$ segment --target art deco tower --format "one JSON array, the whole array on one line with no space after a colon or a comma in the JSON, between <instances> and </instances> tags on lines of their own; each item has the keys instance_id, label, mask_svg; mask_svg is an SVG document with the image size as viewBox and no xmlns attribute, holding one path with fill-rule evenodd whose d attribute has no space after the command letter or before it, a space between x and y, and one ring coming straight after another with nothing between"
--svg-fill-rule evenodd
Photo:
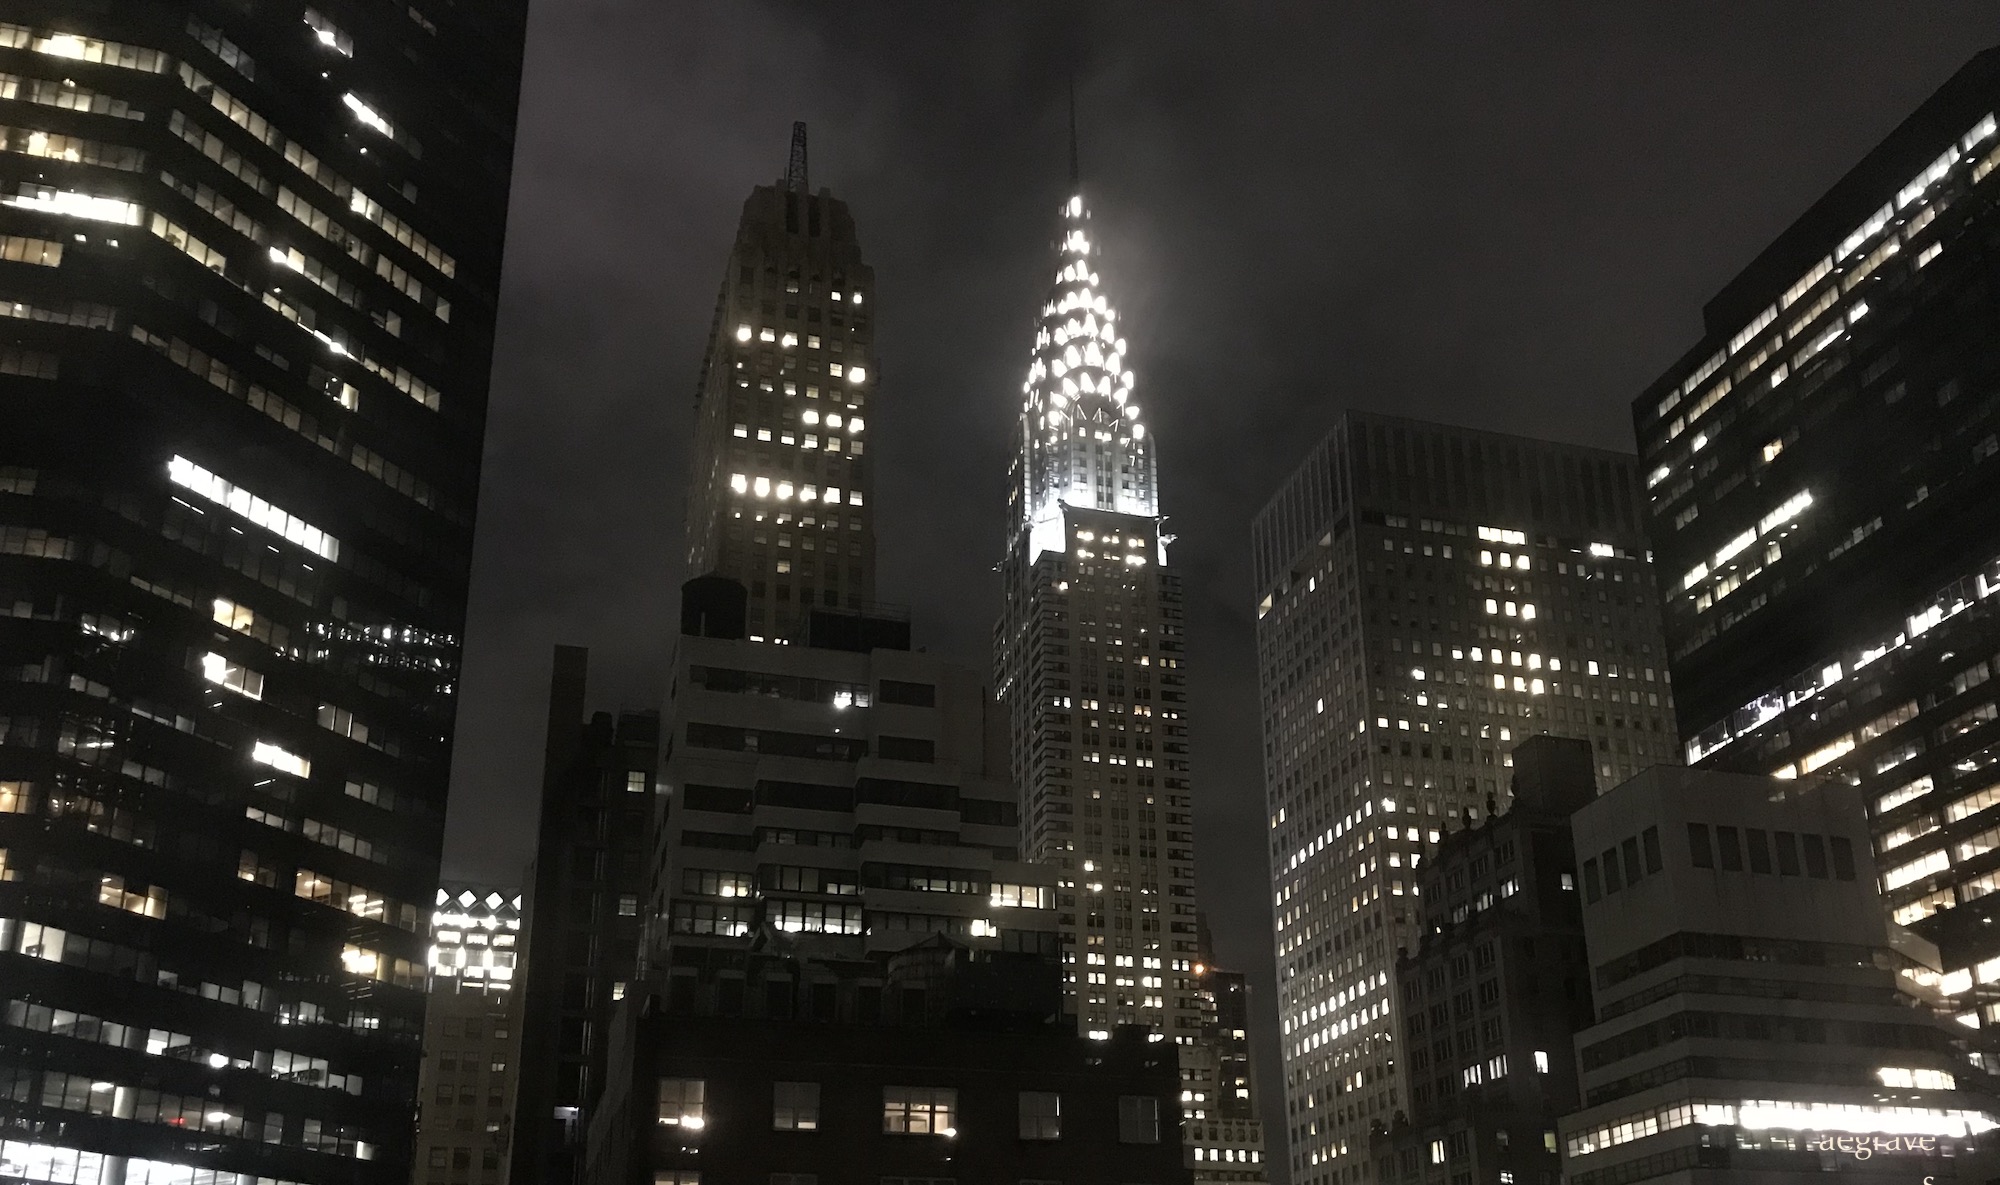
<instances>
[{"instance_id":1,"label":"art deco tower","mask_svg":"<svg viewBox=\"0 0 2000 1185\"><path fill-rule=\"evenodd\" d=\"M1059 868L1058 906L1070 1003L1084 1032L1101 1038L1123 1023L1146 1025L1183 1046L1184 1108L1190 1118L1214 1114L1215 1061L1202 1037L1205 1017L1195 969L1197 942L1193 832L1183 668L1184 622L1182 580L1167 564L1151 438L1141 418L1119 316L1104 293L1085 200L1076 190L1062 206L1054 279L1040 312L1010 475L1008 552L1004 561L1005 607L996 632L996 686L1008 706L1028 858ZM1261 1167L1261 1142L1252 1124L1228 1159Z\"/></svg>"},{"instance_id":2,"label":"art deco tower","mask_svg":"<svg viewBox=\"0 0 2000 1185\"><path fill-rule=\"evenodd\" d=\"M788 638L809 605L865 608L874 598L873 481L865 459L864 430L871 388L873 271L862 261L849 208L825 190L812 194L807 187L805 124L797 124L787 174L777 185L757 187L746 202L722 285L697 394L697 422L693 455L709 468L693 475L686 530L689 575L721 574L749 589L749 631L754 640Z\"/></svg>"}]
</instances>

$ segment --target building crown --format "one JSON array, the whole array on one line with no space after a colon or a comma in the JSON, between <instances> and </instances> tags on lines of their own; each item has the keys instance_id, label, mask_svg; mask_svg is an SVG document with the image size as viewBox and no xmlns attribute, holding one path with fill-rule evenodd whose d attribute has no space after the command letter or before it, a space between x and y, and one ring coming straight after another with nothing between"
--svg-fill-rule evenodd
<instances>
[{"instance_id":1,"label":"building crown","mask_svg":"<svg viewBox=\"0 0 2000 1185\"><path fill-rule=\"evenodd\" d=\"M1032 362L1024 385L1019 464L1021 522L1015 525L1030 534L1030 561L1043 552L1066 549L1061 507L1070 506L1149 517L1158 515L1157 483L1150 438L1133 396L1134 376L1127 364L1127 341L1119 332L1119 319L1092 264L1097 248L1089 233L1089 212L1079 191L1063 203L1054 279L1038 319Z\"/></svg>"}]
</instances>

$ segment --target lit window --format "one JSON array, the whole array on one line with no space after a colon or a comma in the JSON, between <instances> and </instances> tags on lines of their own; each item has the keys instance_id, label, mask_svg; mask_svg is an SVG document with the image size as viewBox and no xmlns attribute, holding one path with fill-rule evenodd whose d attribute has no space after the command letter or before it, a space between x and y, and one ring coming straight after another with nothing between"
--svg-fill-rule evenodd
<instances>
[{"instance_id":1,"label":"lit window","mask_svg":"<svg viewBox=\"0 0 2000 1185\"><path fill-rule=\"evenodd\" d=\"M938 1135L955 1136L956 1090L951 1088L931 1087L885 1086L883 1090L883 1131L887 1134Z\"/></svg>"},{"instance_id":2,"label":"lit window","mask_svg":"<svg viewBox=\"0 0 2000 1185\"><path fill-rule=\"evenodd\" d=\"M291 775L303 778L311 775L311 764L309 760L268 742L256 741L253 748L252 760Z\"/></svg>"},{"instance_id":3,"label":"lit window","mask_svg":"<svg viewBox=\"0 0 2000 1185\"><path fill-rule=\"evenodd\" d=\"M705 1126L704 1100L705 1094L705 1081L701 1079L675 1078L664 1078L659 1081L658 1100L658 1123L664 1126L675 1126L690 1131L698 1131Z\"/></svg>"},{"instance_id":4,"label":"lit window","mask_svg":"<svg viewBox=\"0 0 2000 1185\"><path fill-rule=\"evenodd\" d=\"M338 560L339 541L319 529L255 496L180 456L174 456L169 463L168 474L174 483L267 529L328 560Z\"/></svg>"},{"instance_id":5,"label":"lit window","mask_svg":"<svg viewBox=\"0 0 2000 1185\"><path fill-rule=\"evenodd\" d=\"M380 134L394 138L395 132L391 124L367 103L351 92L343 94L343 102L359 121Z\"/></svg>"},{"instance_id":6,"label":"lit window","mask_svg":"<svg viewBox=\"0 0 2000 1185\"><path fill-rule=\"evenodd\" d=\"M222 655L211 652L204 655L202 661L203 674L207 681L252 699L261 700L265 678L259 673L229 661Z\"/></svg>"},{"instance_id":7,"label":"lit window","mask_svg":"<svg viewBox=\"0 0 2000 1185\"><path fill-rule=\"evenodd\" d=\"M345 56L351 57L353 53L353 46L350 38L323 15L311 8L306 8L304 14L304 21L314 32L316 39L324 46L335 50Z\"/></svg>"},{"instance_id":8,"label":"lit window","mask_svg":"<svg viewBox=\"0 0 2000 1185\"><path fill-rule=\"evenodd\" d=\"M18 194L0 200L0 204L46 213L95 221L103 221L135 226L140 224L142 209L138 204L118 198L98 196L44 186L28 184L21 186Z\"/></svg>"}]
</instances>

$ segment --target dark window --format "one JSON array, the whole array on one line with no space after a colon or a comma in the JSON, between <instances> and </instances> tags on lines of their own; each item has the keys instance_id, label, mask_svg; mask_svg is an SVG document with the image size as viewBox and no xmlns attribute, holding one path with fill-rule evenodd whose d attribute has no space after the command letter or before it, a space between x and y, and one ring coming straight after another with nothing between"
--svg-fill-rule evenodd
<instances>
[{"instance_id":1,"label":"dark window","mask_svg":"<svg viewBox=\"0 0 2000 1185\"><path fill-rule=\"evenodd\" d=\"M1710 842L1710 830L1706 824L1696 823L1688 823L1689 846L1692 866L1700 868L1714 868L1714 860Z\"/></svg>"},{"instance_id":2,"label":"dark window","mask_svg":"<svg viewBox=\"0 0 2000 1185\"><path fill-rule=\"evenodd\" d=\"M1771 856L1768 849L1766 832L1761 829L1746 829L1744 834L1748 851L1748 862L1751 873L1768 874L1772 872Z\"/></svg>"},{"instance_id":3,"label":"dark window","mask_svg":"<svg viewBox=\"0 0 2000 1185\"><path fill-rule=\"evenodd\" d=\"M933 684L898 681L885 679L880 682L878 698L880 703L924 707L935 707L936 690Z\"/></svg>"},{"instance_id":4,"label":"dark window","mask_svg":"<svg viewBox=\"0 0 2000 1185\"><path fill-rule=\"evenodd\" d=\"M1642 835L1645 858L1645 869L1648 874L1655 874L1662 871L1663 865L1659 836L1657 827L1648 827Z\"/></svg>"},{"instance_id":5,"label":"dark window","mask_svg":"<svg viewBox=\"0 0 2000 1185\"><path fill-rule=\"evenodd\" d=\"M682 805L688 809L732 813L748 813L751 809L751 791L746 788L720 787L690 783L682 787Z\"/></svg>"},{"instance_id":6,"label":"dark window","mask_svg":"<svg viewBox=\"0 0 2000 1185\"><path fill-rule=\"evenodd\" d=\"M935 761L935 746L933 741L926 739L897 737L884 735L878 739L878 751L880 756L886 759L913 762L931 763Z\"/></svg>"},{"instance_id":7,"label":"dark window","mask_svg":"<svg viewBox=\"0 0 2000 1185\"><path fill-rule=\"evenodd\" d=\"M1583 864L1583 872L1586 901L1593 904L1602 896L1598 864L1595 859L1586 859Z\"/></svg>"},{"instance_id":8,"label":"dark window","mask_svg":"<svg viewBox=\"0 0 2000 1185\"><path fill-rule=\"evenodd\" d=\"M1122 1144L1156 1144L1160 1142L1159 1100L1155 1097L1124 1095L1119 1098L1119 1139Z\"/></svg>"},{"instance_id":9,"label":"dark window","mask_svg":"<svg viewBox=\"0 0 2000 1185\"><path fill-rule=\"evenodd\" d=\"M1628 838L1622 842L1623 867L1628 884L1634 884L1643 876L1640 865L1638 841L1634 838Z\"/></svg>"},{"instance_id":10,"label":"dark window","mask_svg":"<svg viewBox=\"0 0 2000 1185\"><path fill-rule=\"evenodd\" d=\"M1616 893L1623 887L1620 874L1618 850L1615 846L1604 851L1600 859L1603 867L1605 893Z\"/></svg>"},{"instance_id":11,"label":"dark window","mask_svg":"<svg viewBox=\"0 0 2000 1185\"><path fill-rule=\"evenodd\" d=\"M1025 1091L1019 1093L1018 1110L1018 1138L1025 1140L1055 1140L1061 1137L1061 1123L1060 1094L1055 1092Z\"/></svg>"},{"instance_id":12,"label":"dark window","mask_svg":"<svg viewBox=\"0 0 2000 1185\"><path fill-rule=\"evenodd\" d=\"M1823 837L1817 834L1805 834L1801 836L1806 873L1813 878L1826 879L1828 875L1827 859Z\"/></svg>"},{"instance_id":13,"label":"dark window","mask_svg":"<svg viewBox=\"0 0 2000 1185\"><path fill-rule=\"evenodd\" d=\"M1742 871L1744 867L1743 859L1739 843L1738 828L1719 825L1716 829L1717 844L1720 850L1720 867L1726 871Z\"/></svg>"},{"instance_id":14,"label":"dark window","mask_svg":"<svg viewBox=\"0 0 2000 1185\"><path fill-rule=\"evenodd\" d=\"M1836 836L1830 839L1833 872L1838 879L1851 881L1855 879L1855 869L1851 842L1845 838Z\"/></svg>"},{"instance_id":15,"label":"dark window","mask_svg":"<svg viewBox=\"0 0 2000 1185\"><path fill-rule=\"evenodd\" d=\"M1779 831L1773 833L1778 868L1781 875L1796 876L1801 874L1800 864L1795 833Z\"/></svg>"}]
</instances>

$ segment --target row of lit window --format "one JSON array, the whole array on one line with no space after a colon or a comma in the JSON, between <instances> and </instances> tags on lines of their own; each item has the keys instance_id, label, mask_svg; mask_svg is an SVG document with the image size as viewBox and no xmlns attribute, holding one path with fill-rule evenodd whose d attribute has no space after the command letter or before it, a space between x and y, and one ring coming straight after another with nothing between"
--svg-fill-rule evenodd
<instances>
[{"instance_id":1,"label":"row of lit window","mask_svg":"<svg viewBox=\"0 0 2000 1185\"><path fill-rule=\"evenodd\" d=\"M790 500L795 496L802 502L818 501L823 504L840 504L843 491L838 487L827 487L823 492L814 484L796 486L791 482L782 480L774 483L770 478L762 476L753 477L740 473L732 473L730 480L731 491L740 494L750 493L759 498L775 497L780 500ZM862 506L865 502L863 491L856 489L846 491L845 504L851 506Z\"/></svg>"},{"instance_id":2,"label":"row of lit window","mask_svg":"<svg viewBox=\"0 0 2000 1185\"><path fill-rule=\"evenodd\" d=\"M948 1087L887 1085L882 1088L882 1134L957 1138L959 1110L957 1089ZM679 1130L687 1138L696 1138L713 1122L704 1078L663 1078L658 1082L658 1125ZM774 1082L772 1088L771 1131L808 1132L822 1129L820 1082ZM1049 1141L1063 1138L1061 1093L1023 1090L1018 1093L1018 1137L1023 1140ZM1160 1143L1160 1105L1156 1096L1124 1095L1119 1100L1119 1140L1130 1145Z\"/></svg>"}]
</instances>

